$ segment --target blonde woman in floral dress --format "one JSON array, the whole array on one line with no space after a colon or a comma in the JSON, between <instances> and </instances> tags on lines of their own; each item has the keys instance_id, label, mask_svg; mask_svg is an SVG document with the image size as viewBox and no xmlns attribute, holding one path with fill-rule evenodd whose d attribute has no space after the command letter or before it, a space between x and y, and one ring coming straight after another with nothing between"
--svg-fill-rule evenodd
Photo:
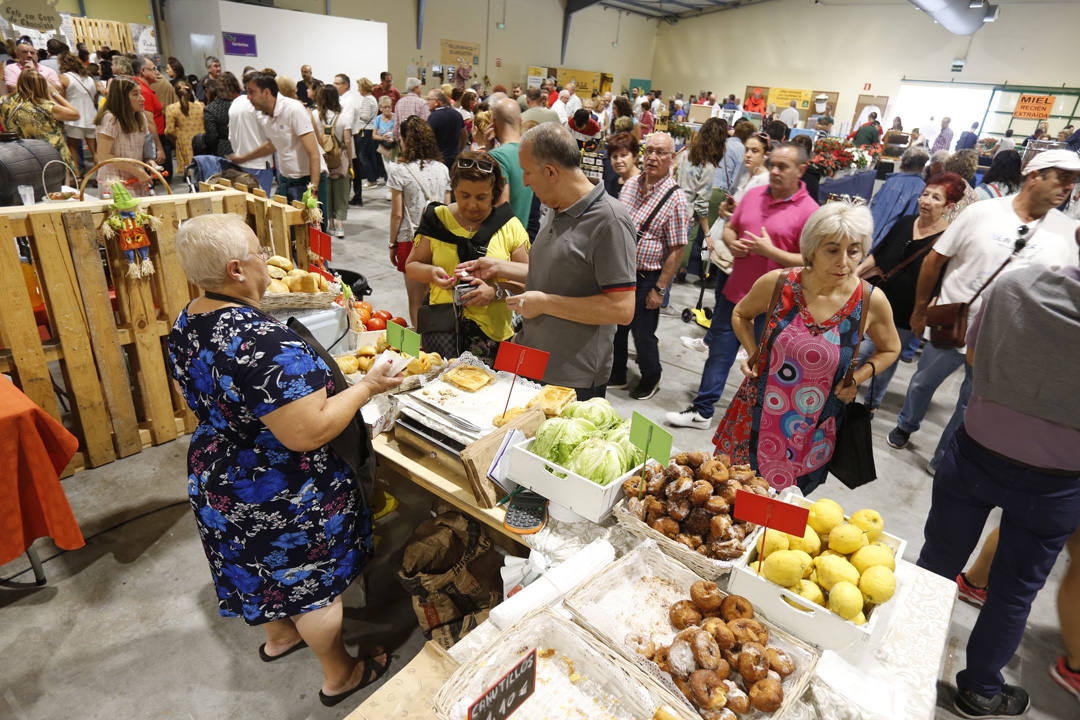
<instances>
[{"instance_id":1,"label":"blonde woman in floral dress","mask_svg":"<svg viewBox=\"0 0 1080 720\"><path fill-rule=\"evenodd\" d=\"M189 165L193 160L192 137L204 131L204 104L195 99L191 86L185 81L181 80L176 83L178 102L170 104L165 110L166 121L165 134L174 141L177 160L178 172Z\"/></svg>"},{"instance_id":2,"label":"blonde woman in floral dress","mask_svg":"<svg viewBox=\"0 0 1080 720\"><path fill-rule=\"evenodd\" d=\"M15 93L4 97L0 103L0 120L8 131L16 133L20 138L44 140L55 148L64 162L75 169L74 162L65 140L62 122L78 120L79 114L56 90L52 88L42 75L32 70L24 70L19 77Z\"/></svg>"}]
</instances>

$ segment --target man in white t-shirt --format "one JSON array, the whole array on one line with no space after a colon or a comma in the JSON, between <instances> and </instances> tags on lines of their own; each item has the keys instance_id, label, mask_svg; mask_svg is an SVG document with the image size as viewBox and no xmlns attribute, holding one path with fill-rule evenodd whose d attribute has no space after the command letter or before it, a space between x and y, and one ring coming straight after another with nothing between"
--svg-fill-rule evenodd
<instances>
[{"instance_id":1,"label":"man in white t-shirt","mask_svg":"<svg viewBox=\"0 0 1080 720\"><path fill-rule=\"evenodd\" d=\"M791 100L788 108L785 108L780 114L779 120L785 123L789 129L796 128L800 120L800 115L797 106L797 100Z\"/></svg>"},{"instance_id":2,"label":"man in white t-shirt","mask_svg":"<svg viewBox=\"0 0 1080 720\"><path fill-rule=\"evenodd\" d=\"M1054 270L1078 264L1075 234L1080 223L1055 209L1069 198L1080 172L1080 159L1073 151L1049 150L1038 155L1024 168L1024 184L1017 195L976 202L964 209L927 255L920 271L910 328L917 337L925 331L927 307L940 278L941 283L937 304L970 303L969 318L978 312L985 292L971 302L979 290L1008 258L1013 258L1003 272L1030 265L1042 265ZM939 348L928 343L924 347L917 369L910 382L904 404L887 442L897 449L907 446L911 434L918 430L937 388L958 368L963 366L965 374L953 414L941 437L927 470L933 473L952 436L961 423L971 390L971 366L966 364L963 348Z\"/></svg>"},{"instance_id":3,"label":"man in white t-shirt","mask_svg":"<svg viewBox=\"0 0 1080 720\"><path fill-rule=\"evenodd\" d=\"M582 101L577 94L576 84L574 81L570 81L565 88L569 95L566 101L566 111L568 117L572 117L577 110L582 108Z\"/></svg>"},{"instance_id":4,"label":"man in white t-shirt","mask_svg":"<svg viewBox=\"0 0 1080 720\"><path fill-rule=\"evenodd\" d=\"M240 95L231 102L228 110L229 124L229 140L235 154L243 156L257 149L266 142L266 136L256 110L245 95ZM251 161L240 167L254 176L259 182L260 186L269 196L272 192L273 170L270 156ZM246 81L253 73L249 72L242 80Z\"/></svg>"},{"instance_id":5,"label":"man in white t-shirt","mask_svg":"<svg viewBox=\"0 0 1080 720\"><path fill-rule=\"evenodd\" d=\"M241 167L252 159L268 156L276 152L278 160L278 192L287 196L289 200L300 200L309 184L318 188L319 201L326 208L328 185L327 169L315 133L314 119L309 111L298 101L278 94L278 87L274 77L263 73L253 73L246 81L246 96L258 112L258 116L267 140L256 149L244 154L235 153L226 158ZM326 217L324 212L324 231Z\"/></svg>"},{"instance_id":6,"label":"man in white t-shirt","mask_svg":"<svg viewBox=\"0 0 1080 720\"><path fill-rule=\"evenodd\" d=\"M560 123L564 125L568 122L569 114L567 104L570 98L570 93L564 88L558 95L558 99L553 103L550 109L558 114Z\"/></svg>"}]
</instances>

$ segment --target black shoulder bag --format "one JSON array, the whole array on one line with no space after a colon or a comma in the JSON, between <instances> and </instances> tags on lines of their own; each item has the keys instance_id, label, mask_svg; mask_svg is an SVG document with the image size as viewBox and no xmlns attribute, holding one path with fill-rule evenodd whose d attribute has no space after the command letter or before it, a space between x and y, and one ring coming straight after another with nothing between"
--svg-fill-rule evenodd
<instances>
[{"instance_id":1,"label":"black shoulder bag","mask_svg":"<svg viewBox=\"0 0 1080 720\"><path fill-rule=\"evenodd\" d=\"M493 210L470 239L452 233L438 217L435 210L444 203L432 202L425 209L415 233L457 245L459 262L466 262L486 255L489 241L514 215L509 203L504 203ZM447 358L457 357L461 352L458 328L458 306L453 303L430 305L428 293L418 311L417 324L423 347L427 352L436 352Z\"/></svg>"},{"instance_id":2,"label":"black shoulder bag","mask_svg":"<svg viewBox=\"0 0 1080 720\"><path fill-rule=\"evenodd\" d=\"M680 190L679 186L675 185L668 190L658 203L652 210L643 223L637 231L635 243L640 243L654 218L665 205L670 198L675 192Z\"/></svg>"},{"instance_id":3,"label":"black shoulder bag","mask_svg":"<svg viewBox=\"0 0 1080 720\"><path fill-rule=\"evenodd\" d=\"M854 400L844 405L837 417L836 443L828 470L849 488L855 489L876 479L876 469L873 452L870 409L865 405ZM851 360L843 379L843 385L854 383L853 375L870 310L870 297L873 287L863 281L862 311L858 337ZM871 364L874 373L871 378L870 394L873 395L876 368Z\"/></svg>"}]
</instances>

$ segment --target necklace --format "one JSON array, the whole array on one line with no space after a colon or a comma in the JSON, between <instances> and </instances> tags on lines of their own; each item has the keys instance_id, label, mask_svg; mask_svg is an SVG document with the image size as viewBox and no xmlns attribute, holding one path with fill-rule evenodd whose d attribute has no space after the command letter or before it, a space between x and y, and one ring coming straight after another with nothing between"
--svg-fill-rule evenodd
<instances>
[{"instance_id":1,"label":"necklace","mask_svg":"<svg viewBox=\"0 0 1080 720\"><path fill-rule=\"evenodd\" d=\"M209 299L217 300L223 302L235 303L244 306L254 309L258 309L256 306L246 300L232 296L212 291L204 291L204 296Z\"/></svg>"}]
</instances>

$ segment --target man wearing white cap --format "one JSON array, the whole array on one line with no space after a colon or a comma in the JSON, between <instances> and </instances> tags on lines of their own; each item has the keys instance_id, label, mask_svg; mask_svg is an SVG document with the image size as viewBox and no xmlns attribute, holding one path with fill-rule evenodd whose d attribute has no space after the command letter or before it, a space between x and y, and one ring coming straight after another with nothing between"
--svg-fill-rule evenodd
<instances>
[{"instance_id":1,"label":"man wearing white cap","mask_svg":"<svg viewBox=\"0 0 1080 720\"><path fill-rule=\"evenodd\" d=\"M974 203L964 209L926 256L919 274L914 309L910 321L911 330L918 337L925 331L927 306L939 280L938 304L967 303L968 318L978 313L984 295L977 293L1008 260L1007 272L1033 264L1055 269L1079 264L1074 234L1080 224L1056 209L1069 198L1080 172L1080 159L1075 152L1049 149L1033 158L1024 169L1024 182L1018 194ZM958 396L954 412L942 435L928 467L933 472L961 421L971 392L972 378L971 365L966 365L963 348L942 348L927 344L909 386L904 405L897 419L897 426L889 433L888 444L899 449L908 445L910 435L918 430L936 390L957 368L964 366L965 377Z\"/></svg>"}]
</instances>

